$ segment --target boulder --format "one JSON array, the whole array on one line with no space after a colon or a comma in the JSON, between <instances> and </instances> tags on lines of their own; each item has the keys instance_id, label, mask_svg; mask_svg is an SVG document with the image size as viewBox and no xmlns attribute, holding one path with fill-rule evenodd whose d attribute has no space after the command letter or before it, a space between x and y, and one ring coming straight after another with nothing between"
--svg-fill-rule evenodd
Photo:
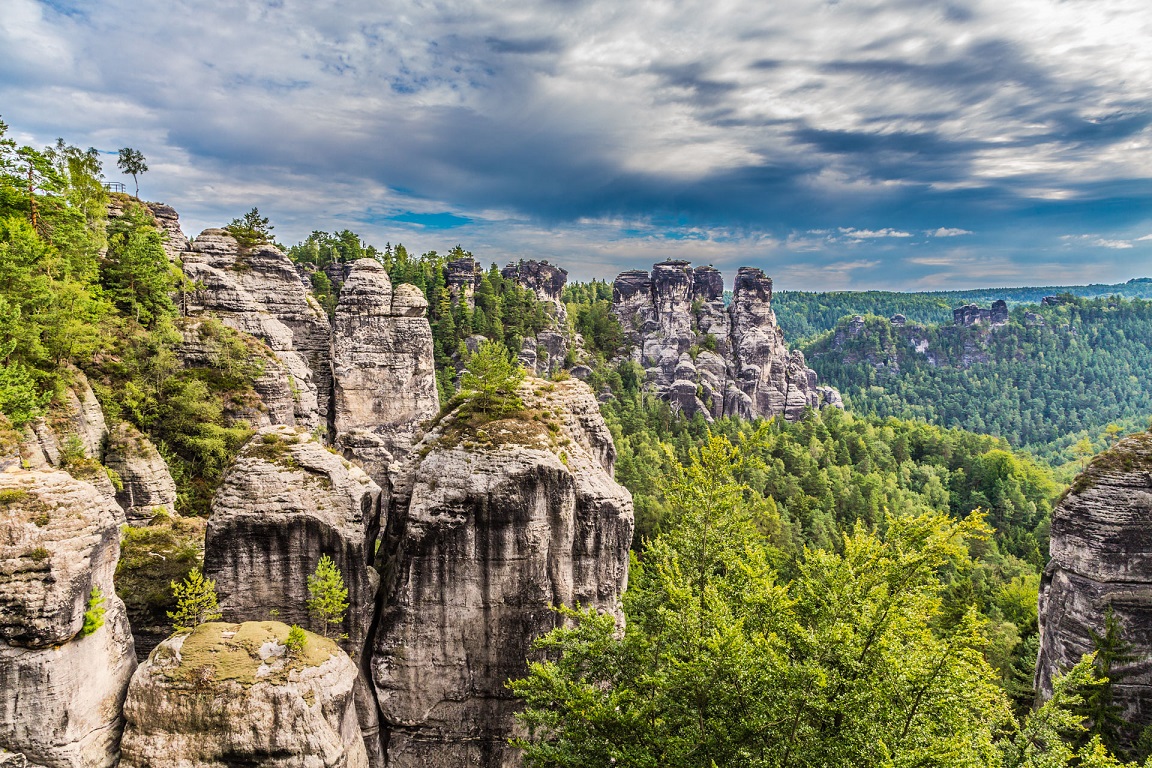
<instances>
[{"instance_id":1,"label":"boulder","mask_svg":"<svg viewBox=\"0 0 1152 768\"><path fill-rule=\"evenodd\" d=\"M0 473L0 748L22 754L31 764L71 768L116 765L122 723L119 711L136 661L123 605L114 592L113 575L119 553L120 508L97 488L60 471L29 471L11 469ZM85 628L87 612L91 623Z\"/></svg>"},{"instance_id":2,"label":"boulder","mask_svg":"<svg viewBox=\"0 0 1152 768\"><path fill-rule=\"evenodd\" d=\"M285 645L290 627L278 622L223 623L210 621L187 633L178 633L157 646L132 679L124 709L126 723L120 768L152 768L156 766L263 766L279 768L367 768L368 761L357 720L354 690L358 668L331 640L306 632L303 649L290 653Z\"/></svg>"},{"instance_id":3,"label":"boulder","mask_svg":"<svg viewBox=\"0 0 1152 768\"><path fill-rule=\"evenodd\" d=\"M522 390L527 410L542 417L486 420L455 410L423 439L408 459L407 481L397 486L380 560L384 575L381 614L373 643L372 668L391 768L517 765L518 757L506 741L513 732L516 705L504 683L525 673L533 639L555 627L560 619L550 606L580 604L615 613L622 620L619 597L626 585L633 516L630 494L612 479L615 450L592 391L579 380L550 383L529 378Z\"/></svg>"},{"instance_id":4,"label":"boulder","mask_svg":"<svg viewBox=\"0 0 1152 768\"><path fill-rule=\"evenodd\" d=\"M177 489L165 462L154 445L134 427L125 422L119 424L111 431L105 459L106 466L117 474L121 482L121 487L116 494L116 499L124 511L130 525L144 525L153 518L159 509L174 516Z\"/></svg>"}]
</instances>

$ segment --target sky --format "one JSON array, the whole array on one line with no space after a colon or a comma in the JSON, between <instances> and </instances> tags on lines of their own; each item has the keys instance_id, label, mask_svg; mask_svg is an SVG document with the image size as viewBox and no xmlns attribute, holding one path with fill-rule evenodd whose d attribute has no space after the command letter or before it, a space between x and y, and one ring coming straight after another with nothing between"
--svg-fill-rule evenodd
<instances>
[{"instance_id":1,"label":"sky","mask_svg":"<svg viewBox=\"0 0 1152 768\"><path fill-rule=\"evenodd\" d=\"M115 168L116 150L127 145L145 153L150 170L140 177L140 196L174 205L188 234L224 224L255 206L271 219L280 242L293 245L314 230L352 229L377 246L400 242L416 252L462 245L485 263L543 257L568 269L573 279L606 278L671 257L717 266L732 275L738 265L762 266L781 290L936 289L1122 281L1152 274L1152 9L1147 0L605 0L469 1L3 0L0 15L0 116L18 142L44 146L57 140L104 151L106 180L132 182Z\"/></svg>"}]
</instances>

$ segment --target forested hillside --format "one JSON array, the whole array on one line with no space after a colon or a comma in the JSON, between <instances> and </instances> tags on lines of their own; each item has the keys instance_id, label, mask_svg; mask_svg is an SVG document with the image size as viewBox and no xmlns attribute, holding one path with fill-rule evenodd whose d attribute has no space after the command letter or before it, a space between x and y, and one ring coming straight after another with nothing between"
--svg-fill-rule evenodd
<instances>
[{"instance_id":1,"label":"forested hillside","mask_svg":"<svg viewBox=\"0 0 1152 768\"><path fill-rule=\"evenodd\" d=\"M799 342L811 342L814 337L832 329L845 316L870 314L885 317L901 313L910 321L929 324L949 323L952 318L952 310L965 304L976 303L985 306L996 300L1004 300L1011 306L1022 304L1039 304L1044 297L1067 293L1086 298L1117 296L1128 298L1152 298L1152 278L1136 278L1125 283L1092 285L977 289L962 291L908 292L872 291L809 292L784 290L774 292L774 302L779 322L789 339Z\"/></svg>"},{"instance_id":2,"label":"forested hillside","mask_svg":"<svg viewBox=\"0 0 1152 768\"><path fill-rule=\"evenodd\" d=\"M806 347L807 359L823 380L839 388L856 413L923 419L932 423L1001 436L1014 446L1023 447L1058 462L1069 461L1103 446L1101 436L1112 424L1124 431L1145 428L1152 409L1152 301L1114 298L1070 299L1056 306L1017 307L1004 326L908 325L900 329L882 317L865 316L862 325L844 317L835 330Z\"/></svg>"}]
</instances>

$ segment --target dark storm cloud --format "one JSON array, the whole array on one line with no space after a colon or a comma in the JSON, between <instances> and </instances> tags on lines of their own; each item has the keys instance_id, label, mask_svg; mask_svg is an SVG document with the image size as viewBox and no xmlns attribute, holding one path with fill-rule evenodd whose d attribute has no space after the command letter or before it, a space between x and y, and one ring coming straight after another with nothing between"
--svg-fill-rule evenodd
<instances>
[{"instance_id":1,"label":"dark storm cloud","mask_svg":"<svg viewBox=\"0 0 1152 768\"><path fill-rule=\"evenodd\" d=\"M223 222L257 203L288 240L317 228L360 227L370 238L443 248L435 233L502 255L579 254L580 268L603 275L672 254L720 264L759 259L794 279L857 285L954 279L958 269L999 281L1033 276L1037 264L1070 277L1089 254L1126 253L1128 261L1105 260L1120 278L1148 271L1152 164L1152 55L1145 44L1152 24L1140 0L1094 2L867 0L728 5L698 0L657 7L588 0L502 6L458 0L429 5L348 0L335 9L302 2L237 3L214 0L147 5L130 0L10 0L0 20L0 112L20 140L45 143L59 136L108 151L127 145L143 148L152 166L144 188L180 208L190 228Z\"/></svg>"}]
</instances>

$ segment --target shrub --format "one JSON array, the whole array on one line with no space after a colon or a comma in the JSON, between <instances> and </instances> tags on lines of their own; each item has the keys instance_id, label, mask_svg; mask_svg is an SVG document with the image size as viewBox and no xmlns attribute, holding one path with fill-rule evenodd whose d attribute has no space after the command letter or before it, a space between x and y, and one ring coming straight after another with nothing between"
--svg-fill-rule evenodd
<instances>
[{"instance_id":1,"label":"shrub","mask_svg":"<svg viewBox=\"0 0 1152 768\"><path fill-rule=\"evenodd\" d=\"M315 570L308 580L308 590L311 598L307 601L308 610L321 622L323 635L328 637L328 625L341 625L349 606L348 599L348 591L343 582L342 574L328 555L322 555Z\"/></svg>"},{"instance_id":2,"label":"shrub","mask_svg":"<svg viewBox=\"0 0 1152 768\"><path fill-rule=\"evenodd\" d=\"M84 623L78 637L85 637L91 634L104 625L106 610L104 606L105 599L99 587L92 587L84 616Z\"/></svg>"},{"instance_id":3,"label":"shrub","mask_svg":"<svg viewBox=\"0 0 1152 768\"><path fill-rule=\"evenodd\" d=\"M168 614L176 631L189 631L199 624L220 619L222 615L219 609L214 580L204 578L198 568L193 568L181 583L171 582L171 588L177 600L177 610Z\"/></svg>"},{"instance_id":4,"label":"shrub","mask_svg":"<svg viewBox=\"0 0 1152 768\"><path fill-rule=\"evenodd\" d=\"M293 624L284 643L289 656L298 656L303 652L307 639L305 631L300 626Z\"/></svg>"}]
</instances>

